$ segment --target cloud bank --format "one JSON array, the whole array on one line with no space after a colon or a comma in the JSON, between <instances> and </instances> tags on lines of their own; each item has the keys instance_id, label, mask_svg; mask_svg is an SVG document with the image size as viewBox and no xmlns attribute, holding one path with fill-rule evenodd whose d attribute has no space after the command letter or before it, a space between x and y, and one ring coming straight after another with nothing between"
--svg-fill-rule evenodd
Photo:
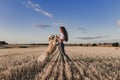
<instances>
[{"instance_id":1,"label":"cloud bank","mask_svg":"<svg viewBox=\"0 0 120 80\"><path fill-rule=\"evenodd\" d=\"M98 39L105 38L102 36L96 36L92 37L77 37L77 39L85 40L89 40Z\"/></svg>"},{"instance_id":2,"label":"cloud bank","mask_svg":"<svg viewBox=\"0 0 120 80\"><path fill-rule=\"evenodd\" d=\"M35 27L42 28L46 28L50 27L50 25L44 24L36 24Z\"/></svg>"},{"instance_id":3,"label":"cloud bank","mask_svg":"<svg viewBox=\"0 0 120 80\"><path fill-rule=\"evenodd\" d=\"M77 29L84 31L86 31L86 29L82 27L78 27Z\"/></svg>"},{"instance_id":4,"label":"cloud bank","mask_svg":"<svg viewBox=\"0 0 120 80\"><path fill-rule=\"evenodd\" d=\"M35 3L31 2L31 0L28 0L28 2L26 4L27 7L32 9L37 12L46 16L50 18L53 18L53 15L50 13L42 9L41 9L40 5Z\"/></svg>"}]
</instances>

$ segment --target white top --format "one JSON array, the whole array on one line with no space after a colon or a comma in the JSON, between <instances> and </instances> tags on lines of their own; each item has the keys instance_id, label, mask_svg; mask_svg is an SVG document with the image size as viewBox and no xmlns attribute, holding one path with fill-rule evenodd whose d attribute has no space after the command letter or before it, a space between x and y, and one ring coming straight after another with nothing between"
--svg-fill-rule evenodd
<instances>
[{"instance_id":1,"label":"white top","mask_svg":"<svg viewBox=\"0 0 120 80\"><path fill-rule=\"evenodd\" d=\"M63 33L60 33L60 39L64 40L65 37Z\"/></svg>"}]
</instances>

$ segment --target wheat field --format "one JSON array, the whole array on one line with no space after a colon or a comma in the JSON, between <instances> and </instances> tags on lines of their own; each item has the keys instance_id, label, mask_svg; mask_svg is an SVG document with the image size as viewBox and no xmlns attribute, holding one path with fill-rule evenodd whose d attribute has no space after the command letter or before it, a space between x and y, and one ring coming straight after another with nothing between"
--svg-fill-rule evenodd
<instances>
[{"instance_id":1,"label":"wheat field","mask_svg":"<svg viewBox=\"0 0 120 80\"><path fill-rule=\"evenodd\" d=\"M28 48L23 48L5 49L0 49L0 80L120 80L120 48L110 47L93 47L67 46L66 48L65 46L66 53L72 61L71 63L66 57L62 57L59 52L59 50L57 50L42 63L37 63L37 59L40 54L44 52L47 48L47 47ZM64 59L64 63L63 61L62 59Z\"/></svg>"}]
</instances>

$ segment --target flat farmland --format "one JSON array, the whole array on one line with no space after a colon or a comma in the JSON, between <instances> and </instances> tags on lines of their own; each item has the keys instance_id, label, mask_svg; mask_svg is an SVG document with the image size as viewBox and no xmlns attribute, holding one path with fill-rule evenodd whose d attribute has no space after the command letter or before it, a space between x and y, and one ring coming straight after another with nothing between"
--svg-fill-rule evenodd
<instances>
[{"instance_id":1,"label":"flat farmland","mask_svg":"<svg viewBox=\"0 0 120 80\"><path fill-rule=\"evenodd\" d=\"M65 47L66 53L71 60L70 62L66 56L61 56L61 55L58 49L51 55L42 63L38 63L37 60L38 57L43 53L44 53L47 48L47 46L40 47L34 48L22 48L4 49L0 49L0 80L120 80L120 48L112 47L89 47L71 46L67 46Z\"/></svg>"}]
</instances>

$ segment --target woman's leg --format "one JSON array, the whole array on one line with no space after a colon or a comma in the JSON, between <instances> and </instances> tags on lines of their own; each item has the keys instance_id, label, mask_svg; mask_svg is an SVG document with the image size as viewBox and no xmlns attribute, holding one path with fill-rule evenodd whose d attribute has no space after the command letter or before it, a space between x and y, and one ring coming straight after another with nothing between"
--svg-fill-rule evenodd
<instances>
[{"instance_id":1,"label":"woman's leg","mask_svg":"<svg viewBox=\"0 0 120 80\"><path fill-rule=\"evenodd\" d=\"M65 62L64 61L64 57L62 47L61 43L59 41L58 48L59 50L61 55L61 59L64 64Z\"/></svg>"},{"instance_id":2,"label":"woman's leg","mask_svg":"<svg viewBox=\"0 0 120 80\"><path fill-rule=\"evenodd\" d=\"M63 46L63 52L65 57L70 61L71 61L71 60L67 54L66 55L65 51ZM64 45L64 44L63 43L63 45Z\"/></svg>"},{"instance_id":3,"label":"woman's leg","mask_svg":"<svg viewBox=\"0 0 120 80\"><path fill-rule=\"evenodd\" d=\"M69 60L67 61L71 61L71 60L65 52L64 48L64 44L62 43L59 44L60 48L60 51L63 57L64 56Z\"/></svg>"}]
</instances>

